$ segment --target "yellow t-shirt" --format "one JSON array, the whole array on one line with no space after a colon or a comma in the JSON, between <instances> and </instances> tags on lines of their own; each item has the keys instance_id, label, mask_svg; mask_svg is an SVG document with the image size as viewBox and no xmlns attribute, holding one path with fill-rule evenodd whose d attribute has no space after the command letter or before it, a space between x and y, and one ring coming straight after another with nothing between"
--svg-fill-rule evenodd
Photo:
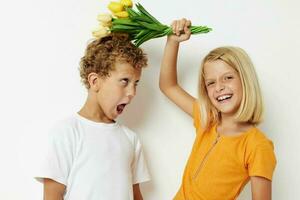
<instances>
[{"instance_id":1,"label":"yellow t-shirt","mask_svg":"<svg viewBox=\"0 0 300 200\"><path fill-rule=\"evenodd\" d=\"M252 128L238 136L219 136L216 131L216 125L212 127L209 131L203 132L200 122L199 108L195 101L194 108L194 123L197 133L195 141L188 161L185 170L183 177L182 184L174 200L235 200L245 185L249 180L250 176L257 176L264 177L271 180L276 164L276 160L273 149L273 143L257 128Z\"/></svg>"}]
</instances>

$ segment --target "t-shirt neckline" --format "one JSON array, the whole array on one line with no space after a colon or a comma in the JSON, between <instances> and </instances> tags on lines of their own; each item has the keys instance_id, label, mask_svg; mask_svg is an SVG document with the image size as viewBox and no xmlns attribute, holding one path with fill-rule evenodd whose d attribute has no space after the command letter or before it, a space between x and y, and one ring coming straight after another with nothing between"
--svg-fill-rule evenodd
<instances>
[{"instance_id":1,"label":"t-shirt neckline","mask_svg":"<svg viewBox=\"0 0 300 200\"><path fill-rule=\"evenodd\" d=\"M82 116L78 113L76 111L75 115L76 119L77 119L82 122L86 124L92 125L93 126L104 127L109 128L113 128L119 125L118 124L116 121L112 123L99 122L93 121Z\"/></svg>"},{"instance_id":2,"label":"t-shirt neckline","mask_svg":"<svg viewBox=\"0 0 300 200\"><path fill-rule=\"evenodd\" d=\"M256 131L256 127L255 126L250 128L247 130L238 134L239 135L227 135L219 134L217 131L217 124L215 124L213 128L213 131L215 135L221 138L227 139L229 140L233 140L245 137L246 136L250 133L254 131L255 129Z\"/></svg>"}]
</instances>

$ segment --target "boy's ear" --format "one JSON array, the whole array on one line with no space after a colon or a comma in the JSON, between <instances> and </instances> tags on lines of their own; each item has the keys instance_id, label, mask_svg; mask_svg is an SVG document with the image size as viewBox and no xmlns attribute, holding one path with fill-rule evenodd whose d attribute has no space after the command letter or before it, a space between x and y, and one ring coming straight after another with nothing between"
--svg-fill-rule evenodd
<instances>
[{"instance_id":1,"label":"boy's ear","mask_svg":"<svg viewBox=\"0 0 300 200\"><path fill-rule=\"evenodd\" d=\"M96 73L93 72L88 75L88 80L90 87L90 89L94 91L94 92L98 92L100 88L100 84L101 80L99 79L101 79L99 75Z\"/></svg>"}]
</instances>

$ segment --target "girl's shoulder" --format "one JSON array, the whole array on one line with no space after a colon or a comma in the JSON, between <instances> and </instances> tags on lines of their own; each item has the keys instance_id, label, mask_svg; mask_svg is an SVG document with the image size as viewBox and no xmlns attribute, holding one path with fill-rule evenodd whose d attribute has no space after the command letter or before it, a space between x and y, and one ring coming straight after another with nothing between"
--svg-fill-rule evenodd
<instances>
[{"instance_id":1,"label":"girl's shoulder","mask_svg":"<svg viewBox=\"0 0 300 200\"><path fill-rule=\"evenodd\" d=\"M251 146L255 148L259 146L269 146L273 147L273 143L271 139L269 139L267 135L260 129L256 127L253 127L249 132L246 139L247 139L247 143Z\"/></svg>"}]
</instances>

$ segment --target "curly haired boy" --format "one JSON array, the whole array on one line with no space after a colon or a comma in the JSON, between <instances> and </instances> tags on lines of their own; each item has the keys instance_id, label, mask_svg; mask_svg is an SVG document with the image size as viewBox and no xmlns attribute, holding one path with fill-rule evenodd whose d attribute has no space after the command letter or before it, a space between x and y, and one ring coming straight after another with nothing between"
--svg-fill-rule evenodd
<instances>
[{"instance_id":1,"label":"curly haired boy","mask_svg":"<svg viewBox=\"0 0 300 200\"><path fill-rule=\"evenodd\" d=\"M141 76L142 68L147 65L147 58L141 49L133 45L126 34L111 34L103 38L92 41L87 47L86 51L80 62L80 75L83 83L88 91L87 100L79 112L57 123L50 132L49 143L44 161L36 178L44 183L44 200L51 200L117 200L143 200L139 187L139 183L149 180L149 175L139 139L133 131L115 121L136 94L136 88Z\"/></svg>"}]
</instances>

